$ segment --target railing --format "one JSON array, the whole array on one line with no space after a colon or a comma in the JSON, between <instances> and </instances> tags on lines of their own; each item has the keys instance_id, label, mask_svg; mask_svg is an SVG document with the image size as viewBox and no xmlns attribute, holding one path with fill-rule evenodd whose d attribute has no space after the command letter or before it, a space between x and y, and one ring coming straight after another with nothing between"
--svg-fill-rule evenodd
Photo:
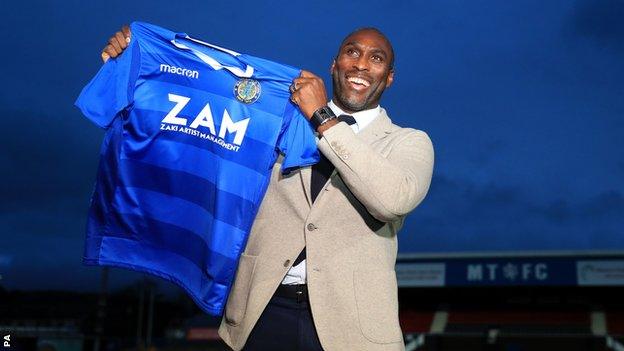
<instances>
[{"instance_id":1,"label":"railing","mask_svg":"<svg viewBox=\"0 0 624 351\"><path fill-rule=\"evenodd\" d=\"M624 351L623 336L619 337L620 341L614 336L598 336L591 334L561 333L539 333L505 332L496 329L492 329L485 333L469 332L453 332L409 334L405 335L405 351L458 351L509 350L550 351L554 350L577 351Z\"/></svg>"}]
</instances>

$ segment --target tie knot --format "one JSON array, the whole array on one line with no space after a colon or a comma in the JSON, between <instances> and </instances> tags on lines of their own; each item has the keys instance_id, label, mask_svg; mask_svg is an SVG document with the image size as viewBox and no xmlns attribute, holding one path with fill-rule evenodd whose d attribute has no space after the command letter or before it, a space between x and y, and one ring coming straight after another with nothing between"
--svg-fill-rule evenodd
<instances>
[{"instance_id":1,"label":"tie knot","mask_svg":"<svg viewBox=\"0 0 624 351\"><path fill-rule=\"evenodd\" d=\"M345 122L349 125L357 124L356 123L356 121L354 117L350 115L343 114L338 117L338 121L341 122Z\"/></svg>"}]
</instances>

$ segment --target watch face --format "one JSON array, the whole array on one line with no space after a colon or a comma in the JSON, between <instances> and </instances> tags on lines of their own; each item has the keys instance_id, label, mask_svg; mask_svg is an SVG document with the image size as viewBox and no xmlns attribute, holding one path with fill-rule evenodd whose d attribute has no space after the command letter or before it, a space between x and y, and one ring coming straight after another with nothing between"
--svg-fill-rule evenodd
<instances>
[{"instance_id":1,"label":"watch face","mask_svg":"<svg viewBox=\"0 0 624 351\"><path fill-rule=\"evenodd\" d=\"M314 112L310 121L315 129L316 128L317 128L325 123L331 119L335 117L333 113L329 107L325 106L320 108Z\"/></svg>"},{"instance_id":2,"label":"watch face","mask_svg":"<svg viewBox=\"0 0 624 351\"><path fill-rule=\"evenodd\" d=\"M321 115L323 119L328 119L332 117L332 111L327 107L322 107L319 112Z\"/></svg>"}]
</instances>

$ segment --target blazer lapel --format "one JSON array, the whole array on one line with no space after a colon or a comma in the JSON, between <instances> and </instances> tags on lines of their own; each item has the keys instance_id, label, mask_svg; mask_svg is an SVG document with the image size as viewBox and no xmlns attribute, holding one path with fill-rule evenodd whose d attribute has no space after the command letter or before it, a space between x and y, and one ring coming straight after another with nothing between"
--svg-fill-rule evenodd
<instances>
[{"instance_id":1,"label":"blazer lapel","mask_svg":"<svg viewBox=\"0 0 624 351\"><path fill-rule=\"evenodd\" d=\"M385 135L390 134L390 131L392 123L385 110L386 109L381 108L380 114L365 128L361 132L356 135L366 142L370 144L379 139L383 138Z\"/></svg>"},{"instance_id":2,"label":"blazer lapel","mask_svg":"<svg viewBox=\"0 0 624 351\"><path fill-rule=\"evenodd\" d=\"M299 170L299 172L306 199L309 207L313 206L312 205L311 194L311 168L309 165L308 167L304 167Z\"/></svg>"},{"instance_id":3,"label":"blazer lapel","mask_svg":"<svg viewBox=\"0 0 624 351\"><path fill-rule=\"evenodd\" d=\"M370 144L390 133L390 128L392 124L390 119L387 115L385 109L381 108L380 114L363 130L357 134L357 137L363 139L366 143ZM300 176L306 199L310 207L312 207L311 190L311 167L305 167L300 169ZM325 189L331 182L332 178L337 176L337 172L335 168L324 187Z\"/></svg>"}]
</instances>

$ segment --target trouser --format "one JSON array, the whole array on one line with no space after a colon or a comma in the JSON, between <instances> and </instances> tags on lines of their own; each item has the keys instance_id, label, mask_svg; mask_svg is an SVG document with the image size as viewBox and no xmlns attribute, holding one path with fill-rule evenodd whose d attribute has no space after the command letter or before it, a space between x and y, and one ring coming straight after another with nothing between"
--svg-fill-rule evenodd
<instances>
[{"instance_id":1,"label":"trouser","mask_svg":"<svg viewBox=\"0 0 624 351\"><path fill-rule=\"evenodd\" d=\"M323 351L315 329L305 286L286 286L282 285L277 290L261 315L258 321L252 330L243 350L245 351Z\"/></svg>"}]
</instances>

